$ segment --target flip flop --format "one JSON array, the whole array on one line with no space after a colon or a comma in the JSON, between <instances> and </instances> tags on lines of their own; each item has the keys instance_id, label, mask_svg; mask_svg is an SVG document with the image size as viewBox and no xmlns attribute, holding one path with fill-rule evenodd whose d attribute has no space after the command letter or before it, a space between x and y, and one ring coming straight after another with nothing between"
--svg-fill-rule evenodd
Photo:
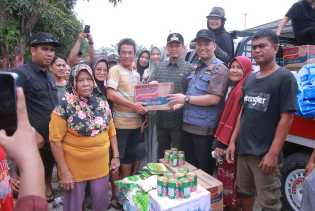
<instances>
[{"instance_id":1,"label":"flip flop","mask_svg":"<svg viewBox=\"0 0 315 211\"><path fill-rule=\"evenodd\" d=\"M50 203L54 201L55 199L55 197L53 193L51 193L51 194L46 196L46 199L48 203Z\"/></svg>"},{"instance_id":2,"label":"flip flop","mask_svg":"<svg viewBox=\"0 0 315 211\"><path fill-rule=\"evenodd\" d=\"M122 205L117 201L119 200L113 199L112 199L110 203L110 207L112 207L116 209L122 209Z\"/></svg>"}]
</instances>

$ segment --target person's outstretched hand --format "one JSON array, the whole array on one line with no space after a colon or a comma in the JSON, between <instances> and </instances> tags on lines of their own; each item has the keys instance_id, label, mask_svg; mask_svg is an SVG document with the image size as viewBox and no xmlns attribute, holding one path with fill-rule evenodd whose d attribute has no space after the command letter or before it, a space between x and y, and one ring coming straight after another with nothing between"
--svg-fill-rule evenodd
<instances>
[{"instance_id":1,"label":"person's outstretched hand","mask_svg":"<svg viewBox=\"0 0 315 211\"><path fill-rule=\"evenodd\" d=\"M19 169L21 174L21 178L20 191L19 196L28 195L37 195L44 196L43 166L38 149L36 141L36 133L33 127L30 125L26 108L25 99L24 94L22 88L17 88L17 129L13 136L7 136L4 130L0 130L0 143L5 149L8 155L14 160L17 165ZM34 186L30 180L35 180L37 184Z\"/></svg>"}]
</instances>

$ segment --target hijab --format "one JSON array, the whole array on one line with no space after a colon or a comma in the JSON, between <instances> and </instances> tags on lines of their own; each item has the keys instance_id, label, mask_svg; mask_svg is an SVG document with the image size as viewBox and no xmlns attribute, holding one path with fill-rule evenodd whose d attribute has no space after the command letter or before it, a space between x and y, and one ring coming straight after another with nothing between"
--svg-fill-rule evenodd
<instances>
[{"instance_id":1,"label":"hijab","mask_svg":"<svg viewBox=\"0 0 315 211\"><path fill-rule=\"evenodd\" d=\"M139 55L137 61L137 65L136 63L137 67L137 71L140 75L140 79L142 80L142 78L145 68L146 70L149 66L149 61L148 64L146 66L142 66L140 63L140 59L142 55L146 53L147 54L149 55L149 60L150 58L150 52L148 50L144 50L142 51L141 51Z\"/></svg>"},{"instance_id":2,"label":"hijab","mask_svg":"<svg viewBox=\"0 0 315 211\"><path fill-rule=\"evenodd\" d=\"M89 65L85 64L78 64L72 68L68 84L67 85L65 94L61 101L60 105L55 108L54 112L59 116L64 119L67 123L68 127L83 136L95 136L104 131L108 128L111 115L107 100L103 94L99 90L93 77L93 72ZM76 88L76 81L78 76L82 71L86 71L90 76L93 79L94 87L90 97L83 97L78 95Z\"/></svg>"},{"instance_id":3,"label":"hijab","mask_svg":"<svg viewBox=\"0 0 315 211\"><path fill-rule=\"evenodd\" d=\"M96 83L102 94L104 94L106 97L106 89L105 85L106 81L103 80L103 81L98 80L95 76L95 72L97 64L101 62L104 62L106 64L107 68L107 72L109 71L108 68L109 67L108 62L105 58L100 58L98 59L97 59L93 67L93 76Z\"/></svg>"},{"instance_id":4,"label":"hijab","mask_svg":"<svg viewBox=\"0 0 315 211\"><path fill-rule=\"evenodd\" d=\"M158 51L160 55L160 63L162 60L162 55L161 51L157 46L156 48L155 46L151 48L150 55L150 59L149 66L150 70L154 70L157 65L157 63L154 63L151 56L153 52L154 51Z\"/></svg>"},{"instance_id":5,"label":"hijab","mask_svg":"<svg viewBox=\"0 0 315 211\"><path fill-rule=\"evenodd\" d=\"M241 110L241 107L240 100L243 94L242 88L245 81L252 71L252 65L250 59L244 56L237 56L239 57L235 57L232 61L231 64L235 61L239 63L242 68L244 74L242 79L236 84L230 93L227 100L226 100L223 112L219 121L218 127L217 127L215 135L218 141L226 145L228 145L234 129L236 124L236 121Z\"/></svg>"}]
</instances>

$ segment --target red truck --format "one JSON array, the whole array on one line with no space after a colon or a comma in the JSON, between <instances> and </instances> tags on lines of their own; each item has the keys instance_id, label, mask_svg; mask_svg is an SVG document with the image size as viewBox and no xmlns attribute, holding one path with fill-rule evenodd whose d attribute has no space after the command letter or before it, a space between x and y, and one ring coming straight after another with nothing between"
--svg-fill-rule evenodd
<instances>
[{"instance_id":1,"label":"red truck","mask_svg":"<svg viewBox=\"0 0 315 211\"><path fill-rule=\"evenodd\" d=\"M284 158L281 167L283 202L283 211L299 211L302 197L304 175L304 170L308 160L315 146L315 119L308 119L296 115L295 117L284 147L283 152ZM276 30L280 20L279 20L241 31L232 31L231 34L237 42L236 52L236 56L243 55L251 58L251 35L252 35L259 30L264 29L269 29ZM294 45L296 42L290 23L284 28L280 38L280 49L277 56L277 60L280 65L282 65L282 47L290 44ZM255 62L252 58L253 64L255 64Z\"/></svg>"}]
</instances>

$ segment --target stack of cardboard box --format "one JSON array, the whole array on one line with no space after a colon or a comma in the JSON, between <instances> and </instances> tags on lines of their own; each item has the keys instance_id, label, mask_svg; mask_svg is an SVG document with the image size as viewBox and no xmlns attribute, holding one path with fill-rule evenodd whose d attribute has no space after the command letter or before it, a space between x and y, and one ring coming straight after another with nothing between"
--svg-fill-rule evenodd
<instances>
[{"instance_id":1,"label":"stack of cardboard box","mask_svg":"<svg viewBox=\"0 0 315 211\"><path fill-rule=\"evenodd\" d=\"M198 179L198 183L207 190L211 193L211 210L214 211L223 211L223 206L224 208L223 201L223 183L218 180L200 169L197 170L193 172L196 173Z\"/></svg>"},{"instance_id":2,"label":"stack of cardboard box","mask_svg":"<svg viewBox=\"0 0 315 211\"><path fill-rule=\"evenodd\" d=\"M295 71L301 69L304 65L309 64L315 64L315 45L301 45L303 46L299 46L289 47L283 48L283 58L284 66L289 69Z\"/></svg>"},{"instance_id":3,"label":"stack of cardboard box","mask_svg":"<svg viewBox=\"0 0 315 211\"><path fill-rule=\"evenodd\" d=\"M223 201L223 186L222 182L221 182L212 176L208 174L202 170L197 168L186 161L184 165L177 167L173 167L170 165L166 163L164 164L174 173L176 173L179 169L184 168L188 168L190 172L192 172L196 174L198 179L198 184L210 192L211 196L211 211L223 211L223 206L224 208Z\"/></svg>"}]
</instances>

